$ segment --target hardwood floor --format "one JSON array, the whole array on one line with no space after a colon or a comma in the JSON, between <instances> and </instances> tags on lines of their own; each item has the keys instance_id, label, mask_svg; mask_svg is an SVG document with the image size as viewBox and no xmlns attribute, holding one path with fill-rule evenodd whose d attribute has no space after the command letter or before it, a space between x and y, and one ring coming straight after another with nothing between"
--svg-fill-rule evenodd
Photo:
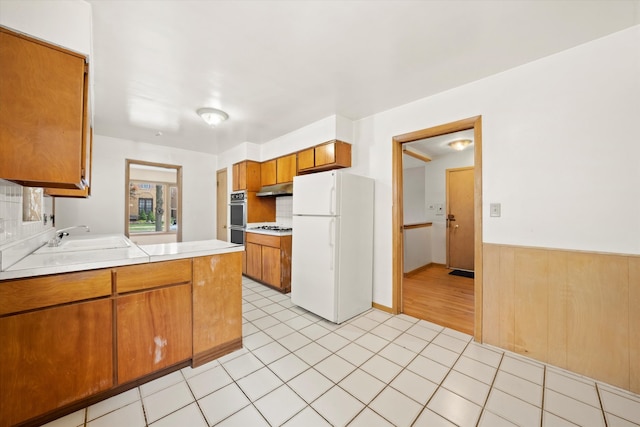
<instances>
[{"instance_id":1,"label":"hardwood floor","mask_svg":"<svg viewBox=\"0 0 640 427\"><path fill-rule=\"evenodd\" d=\"M450 269L438 264L430 264L422 269L404 276L403 283L403 312L408 315L422 319L472 335L474 327L474 279L449 275Z\"/></svg>"}]
</instances>

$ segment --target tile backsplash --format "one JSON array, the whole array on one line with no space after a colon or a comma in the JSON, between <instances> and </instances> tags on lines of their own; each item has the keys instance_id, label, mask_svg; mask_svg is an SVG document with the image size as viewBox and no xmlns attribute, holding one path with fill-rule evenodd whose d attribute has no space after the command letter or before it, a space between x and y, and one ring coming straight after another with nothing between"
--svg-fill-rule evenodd
<instances>
[{"instance_id":1,"label":"tile backsplash","mask_svg":"<svg viewBox=\"0 0 640 427\"><path fill-rule=\"evenodd\" d=\"M15 183L0 179L0 247L30 237L52 227L49 220L46 225L41 221L23 222L23 187ZM53 202L51 197L44 197L43 210L44 208L43 216L49 217L53 210Z\"/></svg>"},{"instance_id":2,"label":"tile backsplash","mask_svg":"<svg viewBox=\"0 0 640 427\"><path fill-rule=\"evenodd\" d=\"M276 223L282 226L286 226L290 227L292 224L292 206L293 196L282 196L276 198Z\"/></svg>"}]
</instances>

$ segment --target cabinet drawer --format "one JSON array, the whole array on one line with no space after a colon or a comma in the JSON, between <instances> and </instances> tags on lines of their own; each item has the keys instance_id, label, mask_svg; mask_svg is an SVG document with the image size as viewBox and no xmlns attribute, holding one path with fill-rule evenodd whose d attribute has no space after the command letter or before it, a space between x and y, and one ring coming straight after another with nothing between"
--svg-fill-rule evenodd
<instances>
[{"instance_id":1,"label":"cabinet drawer","mask_svg":"<svg viewBox=\"0 0 640 427\"><path fill-rule=\"evenodd\" d=\"M54 275L34 278L5 281L0 284L0 315L18 312L104 296L111 295L111 273L109 269Z\"/></svg>"},{"instance_id":2,"label":"cabinet drawer","mask_svg":"<svg viewBox=\"0 0 640 427\"><path fill-rule=\"evenodd\" d=\"M116 271L116 293L123 293L157 287L167 285L190 282L192 277L191 259L178 260L162 262L143 264L117 268Z\"/></svg>"},{"instance_id":3,"label":"cabinet drawer","mask_svg":"<svg viewBox=\"0 0 640 427\"><path fill-rule=\"evenodd\" d=\"M271 247L280 248L280 243L281 239L280 236L274 236L256 233L246 233L246 243L253 243Z\"/></svg>"}]
</instances>

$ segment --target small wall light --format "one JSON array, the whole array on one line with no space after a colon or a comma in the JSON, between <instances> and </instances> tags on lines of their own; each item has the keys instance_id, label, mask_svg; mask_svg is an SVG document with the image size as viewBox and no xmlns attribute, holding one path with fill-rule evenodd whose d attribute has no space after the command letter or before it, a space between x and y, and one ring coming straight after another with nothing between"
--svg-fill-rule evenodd
<instances>
[{"instance_id":1,"label":"small wall light","mask_svg":"<svg viewBox=\"0 0 640 427\"><path fill-rule=\"evenodd\" d=\"M229 118L228 114L223 111L217 109L211 108L201 108L197 110L197 114L209 125L212 127L216 126Z\"/></svg>"}]
</instances>

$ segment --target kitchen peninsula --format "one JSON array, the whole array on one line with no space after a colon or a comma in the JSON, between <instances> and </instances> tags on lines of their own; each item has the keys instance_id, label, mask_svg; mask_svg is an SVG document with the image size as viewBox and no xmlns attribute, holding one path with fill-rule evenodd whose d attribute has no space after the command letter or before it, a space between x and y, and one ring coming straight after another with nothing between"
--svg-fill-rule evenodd
<instances>
[{"instance_id":1,"label":"kitchen peninsula","mask_svg":"<svg viewBox=\"0 0 640 427\"><path fill-rule=\"evenodd\" d=\"M241 286L242 246L216 240L137 246L122 236L92 236L97 245L68 238L59 250L34 252L0 273L0 340L4 343L0 350L0 426L37 425L186 366L196 367L242 347ZM100 245L117 247L96 249Z\"/></svg>"}]
</instances>

